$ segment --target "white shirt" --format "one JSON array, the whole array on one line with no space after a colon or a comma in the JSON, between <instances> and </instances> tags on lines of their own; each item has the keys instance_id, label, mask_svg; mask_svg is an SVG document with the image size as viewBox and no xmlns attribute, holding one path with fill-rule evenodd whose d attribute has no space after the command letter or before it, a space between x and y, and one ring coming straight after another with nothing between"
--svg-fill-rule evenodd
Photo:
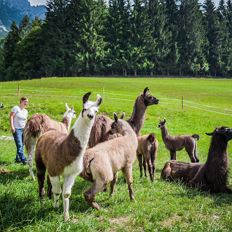
<instances>
[{"instance_id":1,"label":"white shirt","mask_svg":"<svg viewBox=\"0 0 232 232\"><path fill-rule=\"evenodd\" d=\"M26 122L28 115L28 111L26 109L22 109L18 106L14 106L11 111L12 112L16 113L15 114L13 122L15 128L17 129L21 129L25 127Z\"/></svg>"}]
</instances>

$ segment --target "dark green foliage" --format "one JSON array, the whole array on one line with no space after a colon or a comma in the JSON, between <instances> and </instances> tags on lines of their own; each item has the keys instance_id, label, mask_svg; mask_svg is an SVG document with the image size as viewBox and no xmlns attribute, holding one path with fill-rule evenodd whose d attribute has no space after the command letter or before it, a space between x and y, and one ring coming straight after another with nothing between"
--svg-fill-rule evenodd
<instances>
[{"instance_id":1,"label":"dark green foliage","mask_svg":"<svg viewBox=\"0 0 232 232\"><path fill-rule=\"evenodd\" d=\"M230 77L232 73L232 2L221 0L217 10L211 0L206 0L201 8L197 0L113 0L109 0L108 5L102 0L48 0L46 20L42 22L37 18L31 22L28 16L24 17L19 25L13 23L0 54L0 71L5 74L0 76L1 80L12 80L54 76L108 75L192 75L196 76L205 75Z\"/></svg>"},{"instance_id":2,"label":"dark green foliage","mask_svg":"<svg viewBox=\"0 0 232 232\"><path fill-rule=\"evenodd\" d=\"M202 21L202 16L199 5L197 0L181 0L180 11L179 9L178 26L179 30L178 33L178 46L180 54L179 63L178 61L179 67L179 75L194 75L199 74L203 71L207 71L207 63L205 62L205 58L203 52L203 47L206 41L205 41L203 32Z\"/></svg>"}]
</instances>

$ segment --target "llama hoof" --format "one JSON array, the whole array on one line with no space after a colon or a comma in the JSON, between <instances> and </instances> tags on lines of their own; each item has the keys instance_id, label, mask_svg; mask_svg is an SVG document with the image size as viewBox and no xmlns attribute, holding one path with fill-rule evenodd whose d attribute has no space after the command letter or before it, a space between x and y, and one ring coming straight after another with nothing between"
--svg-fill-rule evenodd
<instances>
[{"instance_id":1,"label":"llama hoof","mask_svg":"<svg viewBox=\"0 0 232 232\"><path fill-rule=\"evenodd\" d=\"M69 221L70 217L69 218L69 213L65 213L67 214L64 214L64 219L65 223L67 221Z\"/></svg>"},{"instance_id":2,"label":"llama hoof","mask_svg":"<svg viewBox=\"0 0 232 232\"><path fill-rule=\"evenodd\" d=\"M53 207L56 209L60 208L59 207L59 203L58 202L54 202Z\"/></svg>"},{"instance_id":3,"label":"llama hoof","mask_svg":"<svg viewBox=\"0 0 232 232\"><path fill-rule=\"evenodd\" d=\"M91 205L94 209L99 210L100 209L100 205L99 207L98 203L94 202L93 201Z\"/></svg>"},{"instance_id":4,"label":"llama hoof","mask_svg":"<svg viewBox=\"0 0 232 232\"><path fill-rule=\"evenodd\" d=\"M131 197L130 195L130 200L133 201L135 201L135 198L133 194Z\"/></svg>"}]
</instances>

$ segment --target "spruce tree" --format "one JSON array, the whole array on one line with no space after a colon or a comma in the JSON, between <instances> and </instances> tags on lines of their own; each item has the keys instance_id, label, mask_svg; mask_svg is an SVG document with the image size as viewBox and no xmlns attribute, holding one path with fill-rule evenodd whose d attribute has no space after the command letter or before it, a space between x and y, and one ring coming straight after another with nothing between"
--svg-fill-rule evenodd
<instances>
[{"instance_id":1,"label":"spruce tree","mask_svg":"<svg viewBox=\"0 0 232 232\"><path fill-rule=\"evenodd\" d=\"M205 49L207 61L209 65L209 72L211 75L216 76L220 74L221 66L220 48L221 40L219 28L219 24L217 16L217 13L214 4L211 0L206 0L203 6L204 10L204 26L208 43L207 42L206 49Z\"/></svg>"},{"instance_id":2,"label":"spruce tree","mask_svg":"<svg viewBox=\"0 0 232 232\"><path fill-rule=\"evenodd\" d=\"M179 68L179 75L195 75L207 71L208 65L203 54L203 47L206 42L202 25L202 15L199 4L197 0L181 0L180 5L178 21L178 47L180 56L178 64Z\"/></svg>"},{"instance_id":3,"label":"spruce tree","mask_svg":"<svg viewBox=\"0 0 232 232\"><path fill-rule=\"evenodd\" d=\"M150 26L150 31L151 31L154 42L152 47L150 53L148 57L150 61L154 64L154 71L158 74L166 74L167 70L165 62L168 55L170 51L170 47L169 47L171 35L169 29L168 31L167 22L167 17L165 13L165 4L163 0L148 0L148 14Z\"/></svg>"},{"instance_id":4,"label":"spruce tree","mask_svg":"<svg viewBox=\"0 0 232 232\"><path fill-rule=\"evenodd\" d=\"M13 22L10 28L10 31L6 37L3 49L4 49L3 53L4 61L3 65L4 69L5 77L6 80L12 80L17 79L16 73L14 71L12 65L14 61L14 54L17 44L20 40L20 31L16 24L17 23L13 21Z\"/></svg>"}]
</instances>

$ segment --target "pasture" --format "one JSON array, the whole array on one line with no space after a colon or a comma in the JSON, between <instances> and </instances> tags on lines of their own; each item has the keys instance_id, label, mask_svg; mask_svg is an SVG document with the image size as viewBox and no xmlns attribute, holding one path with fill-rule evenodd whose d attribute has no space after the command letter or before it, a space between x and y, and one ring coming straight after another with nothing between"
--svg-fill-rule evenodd
<instances>
[{"instance_id":1,"label":"pasture","mask_svg":"<svg viewBox=\"0 0 232 232\"><path fill-rule=\"evenodd\" d=\"M37 181L33 182L29 174L27 166L14 163L15 153L15 146L14 141L6 141L0 140L0 169L7 172L0 174L0 230L7 231L232 231L232 196L228 194L211 194L188 188L179 183L169 183L160 180L160 173L164 164L169 158L169 154L162 141L158 122L165 117L167 121L167 126L170 134L199 134L198 151L200 162L206 162L210 139L204 132L212 132L215 127L224 125L232 128L232 110L231 106L232 92L232 80L208 79L178 79L148 78L133 79L119 78L49 78L27 81L0 83L0 102L4 102L4 108L0 110L0 135L10 136L9 125L9 113L12 107L18 103L18 85L20 90L20 96L28 96L30 104L28 108L29 115L36 113L45 113L54 119L61 120L65 110L64 103L74 106L78 115L81 109L81 96L88 91L92 91L94 100L97 93L101 94L103 98L103 103L100 108L100 112L113 117L113 112L126 112L126 119L131 115L136 97L143 91L144 87L148 86L152 94L160 100L159 104L148 108L142 134L154 132L159 140L159 148L156 166L156 179L154 183L150 182L149 178L139 178L138 162L134 162L133 174L134 180L135 202L130 202L126 185L120 174L115 193L110 199L107 191L96 196L101 208L98 212L88 206L83 197L83 192L90 184L78 177L73 188L70 200L70 222L63 222L62 202L60 198L60 209L53 209L52 201L47 199L41 208L38 196L38 186ZM177 160L189 161L189 157L185 151L177 152ZM232 153L231 143L228 150L230 162ZM229 185L232 189L232 174L230 176ZM184 105L182 110L182 95L184 99Z\"/></svg>"}]
</instances>

